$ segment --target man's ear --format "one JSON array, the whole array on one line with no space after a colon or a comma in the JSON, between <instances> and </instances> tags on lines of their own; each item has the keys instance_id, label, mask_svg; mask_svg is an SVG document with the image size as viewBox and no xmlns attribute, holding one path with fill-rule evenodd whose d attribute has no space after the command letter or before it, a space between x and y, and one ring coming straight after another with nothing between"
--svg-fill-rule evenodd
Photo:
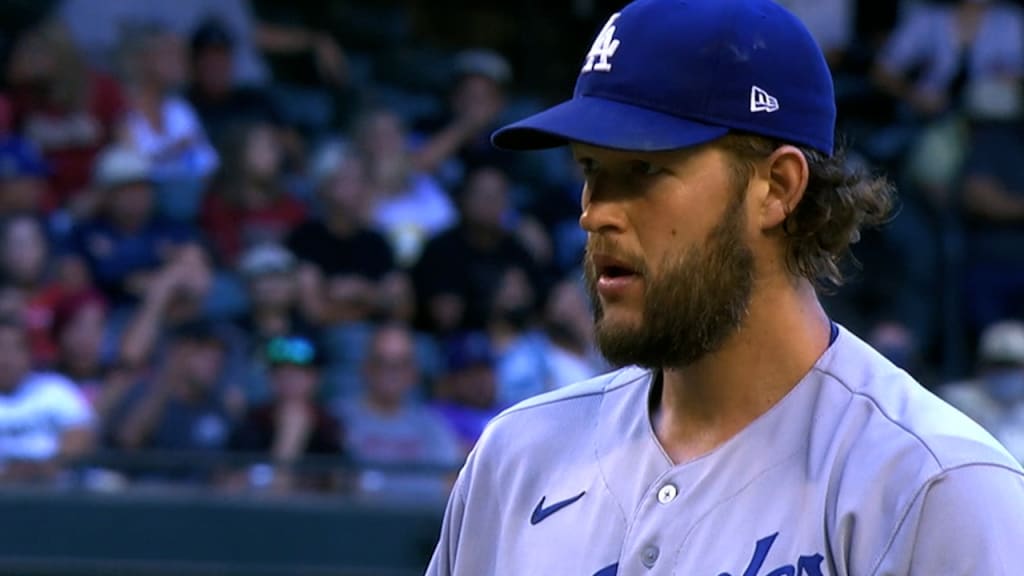
<instances>
[{"instance_id":1,"label":"man's ear","mask_svg":"<svg viewBox=\"0 0 1024 576\"><path fill-rule=\"evenodd\" d=\"M781 226L789 214L793 212L805 193L809 178L809 169L806 157L798 148L790 145L782 145L758 164L758 170L769 185L761 197L760 216L760 224L763 231L771 230Z\"/></svg>"}]
</instances>

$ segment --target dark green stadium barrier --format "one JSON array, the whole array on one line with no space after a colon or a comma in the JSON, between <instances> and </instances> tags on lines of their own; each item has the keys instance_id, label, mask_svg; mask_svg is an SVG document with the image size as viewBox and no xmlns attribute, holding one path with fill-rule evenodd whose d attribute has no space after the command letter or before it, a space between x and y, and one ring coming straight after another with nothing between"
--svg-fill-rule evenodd
<instances>
[{"instance_id":1,"label":"dark green stadium barrier","mask_svg":"<svg viewBox=\"0 0 1024 576\"><path fill-rule=\"evenodd\" d=\"M366 502L335 496L224 496L212 492L190 493L169 493L138 490L113 494L21 489L0 491L0 573L22 576L212 576L275 575L290 576L399 576L422 574L438 535L444 503Z\"/></svg>"}]
</instances>

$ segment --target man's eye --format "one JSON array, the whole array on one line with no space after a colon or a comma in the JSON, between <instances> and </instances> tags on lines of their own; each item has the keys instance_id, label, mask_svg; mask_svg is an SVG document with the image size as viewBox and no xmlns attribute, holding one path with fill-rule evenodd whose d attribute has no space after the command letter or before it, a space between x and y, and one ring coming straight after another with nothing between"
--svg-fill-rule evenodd
<instances>
[{"instance_id":1,"label":"man's eye","mask_svg":"<svg viewBox=\"0 0 1024 576\"><path fill-rule=\"evenodd\" d=\"M630 170L631 174L639 176L652 176L657 174L662 171L660 167L649 162L643 161L633 161L630 165Z\"/></svg>"}]
</instances>

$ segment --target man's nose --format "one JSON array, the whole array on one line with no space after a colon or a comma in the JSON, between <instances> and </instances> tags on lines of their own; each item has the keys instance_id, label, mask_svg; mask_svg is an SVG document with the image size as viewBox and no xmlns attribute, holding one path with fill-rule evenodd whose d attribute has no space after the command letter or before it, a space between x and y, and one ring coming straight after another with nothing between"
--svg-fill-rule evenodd
<instances>
[{"instance_id":1,"label":"man's nose","mask_svg":"<svg viewBox=\"0 0 1024 576\"><path fill-rule=\"evenodd\" d=\"M581 215L579 221L581 228L588 233L615 233L625 231L627 224L627 218L621 202L616 201L601 195L589 194L585 192Z\"/></svg>"}]
</instances>

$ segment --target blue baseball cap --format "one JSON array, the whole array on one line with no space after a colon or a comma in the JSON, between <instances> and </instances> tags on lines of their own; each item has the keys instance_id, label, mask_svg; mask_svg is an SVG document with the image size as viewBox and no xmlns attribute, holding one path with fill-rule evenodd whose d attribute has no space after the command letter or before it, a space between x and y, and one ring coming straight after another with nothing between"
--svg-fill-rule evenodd
<instances>
[{"instance_id":1,"label":"blue baseball cap","mask_svg":"<svg viewBox=\"0 0 1024 576\"><path fill-rule=\"evenodd\" d=\"M48 177L50 172L48 165L38 149L29 141L19 137L10 137L0 140L0 181L8 180L25 177L30 177L43 179Z\"/></svg>"},{"instance_id":2,"label":"blue baseball cap","mask_svg":"<svg viewBox=\"0 0 1024 576\"><path fill-rule=\"evenodd\" d=\"M585 56L572 99L496 131L491 140L498 149L521 150L552 148L573 141L607 148L635 151L657 151L684 148L708 142L731 132L745 132L765 136L832 154L836 112L832 76L819 46L798 18L772 0L636 0L609 18Z\"/></svg>"},{"instance_id":3,"label":"blue baseball cap","mask_svg":"<svg viewBox=\"0 0 1024 576\"><path fill-rule=\"evenodd\" d=\"M486 334L481 332L466 332L452 336L445 344L445 366L448 372L456 372L479 366L492 366L496 359L492 345Z\"/></svg>"}]
</instances>

